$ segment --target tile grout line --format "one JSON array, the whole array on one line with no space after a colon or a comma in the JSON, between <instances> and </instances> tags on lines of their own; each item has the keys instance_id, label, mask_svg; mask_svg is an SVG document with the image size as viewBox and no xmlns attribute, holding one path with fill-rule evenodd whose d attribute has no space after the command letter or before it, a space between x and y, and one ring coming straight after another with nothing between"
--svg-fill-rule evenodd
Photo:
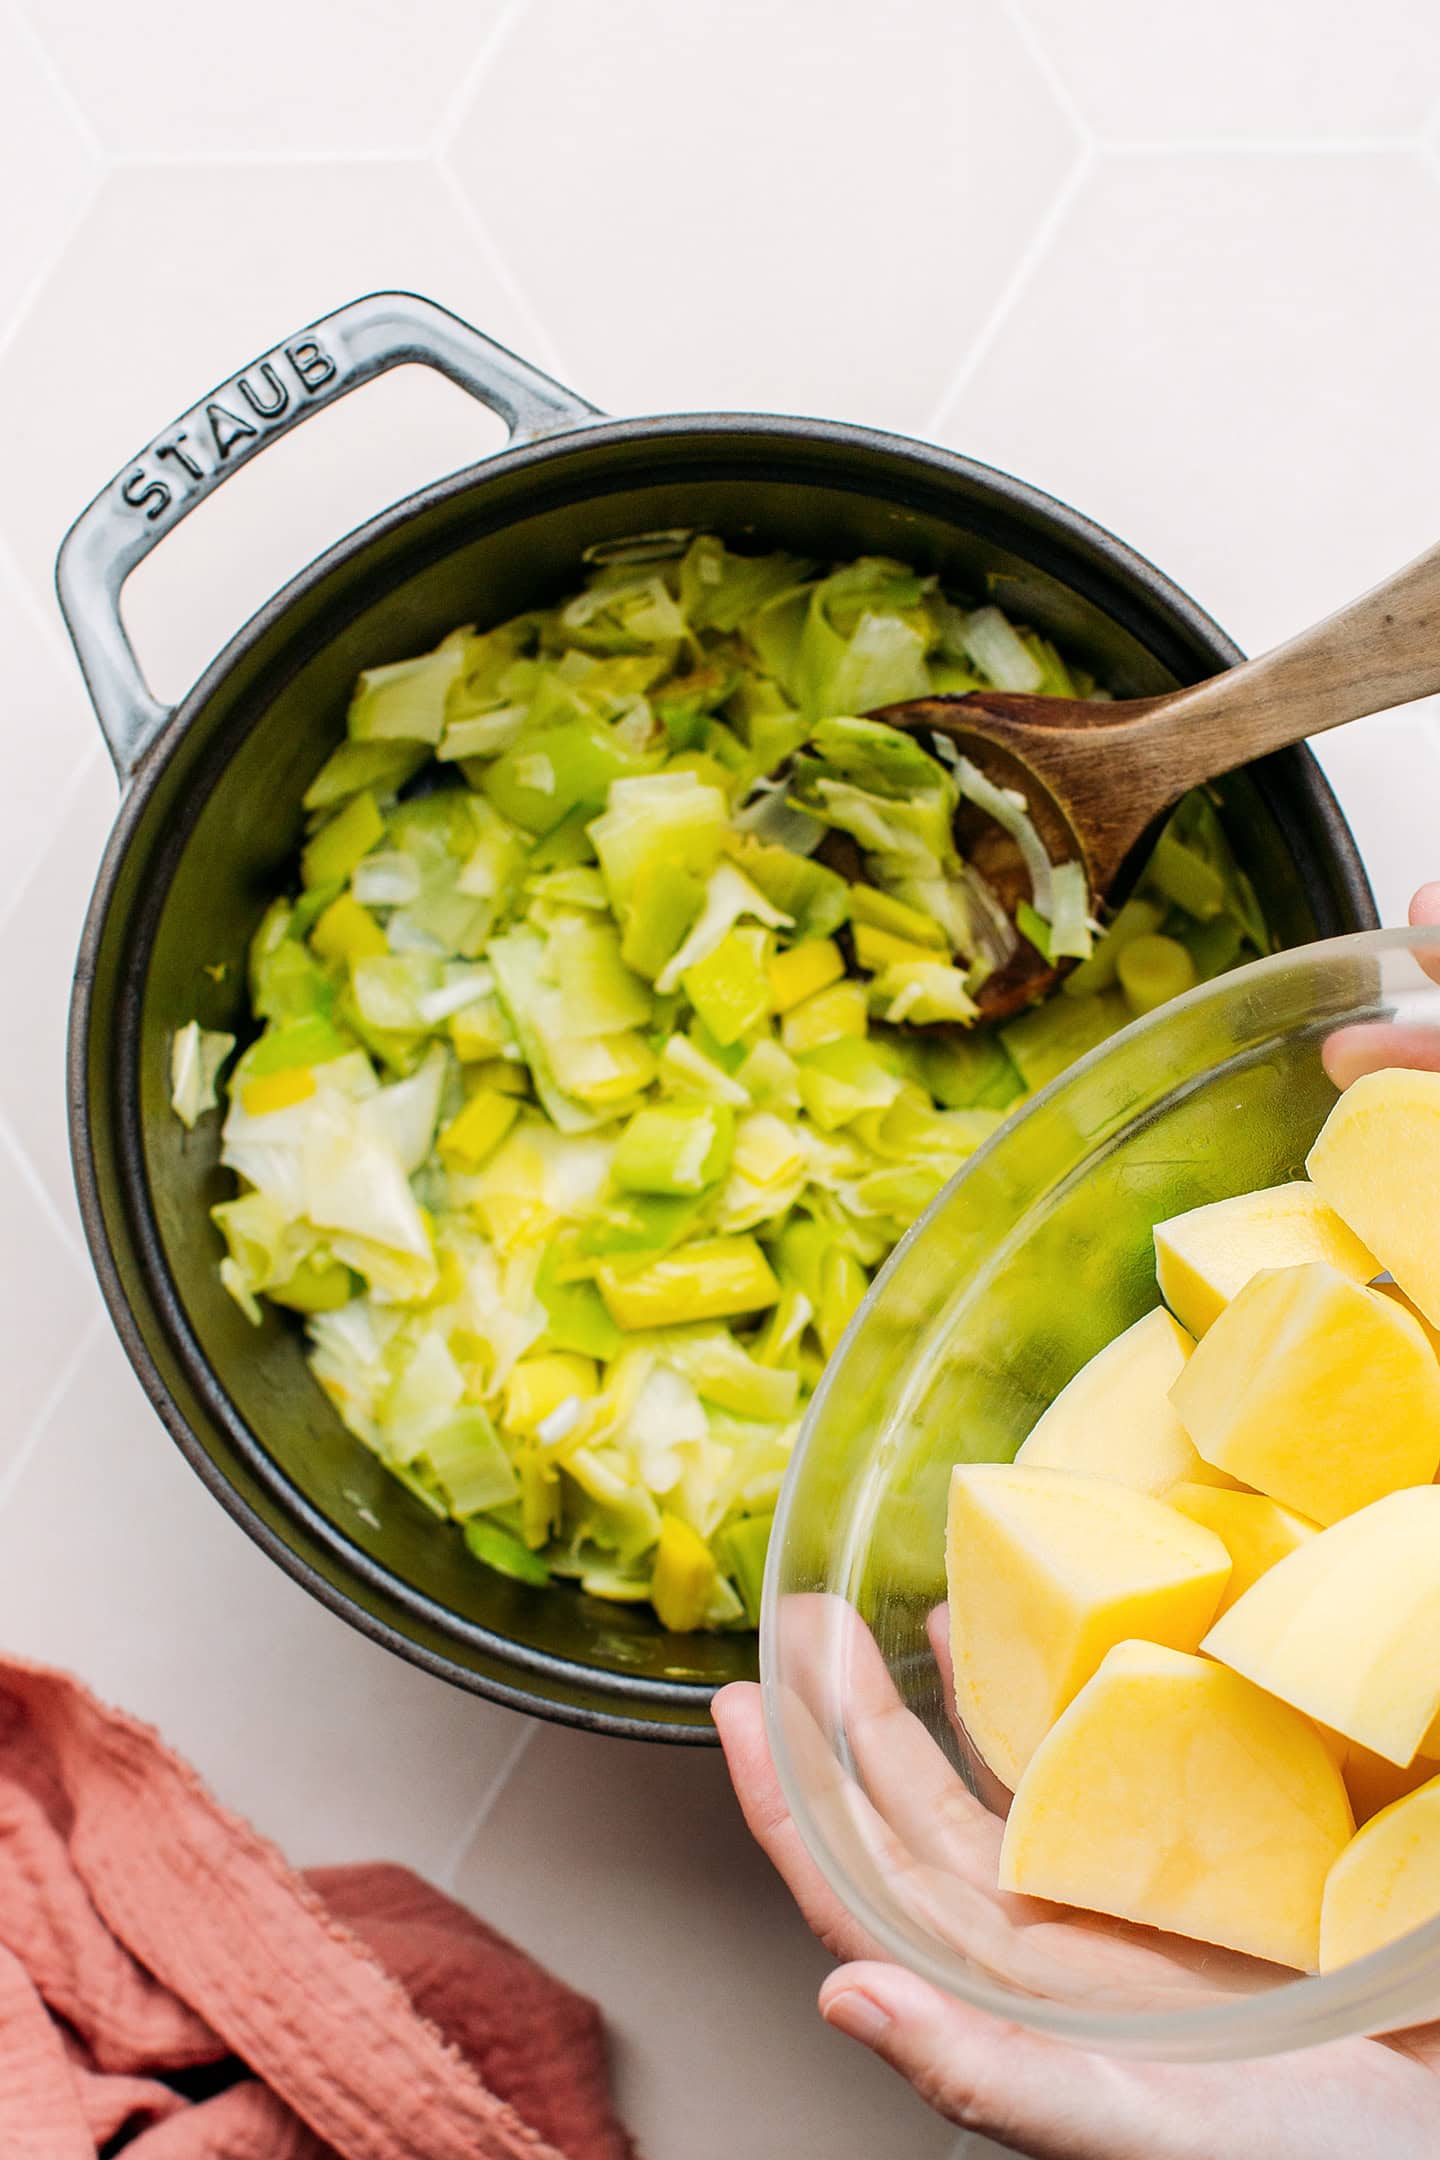
<instances>
[{"instance_id":1,"label":"tile grout line","mask_svg":"<svg viewBox=\"0 0 1440 2160\"><path fill-rule=\"evenodd\" d=\"M526 292L490 234L478 208L446 157L435 158L431 168L448 188L471 231L482 258L511 302L524 317L534 338L536 351L522 356L533 361L558 377L563 370L553 339Z\"/></svg>"},{"instance_id":2,"label":"tile grout line","mask_svg":"<svg viewBox=\"0 0 1440 2160\"><path fill-rule=\"evenodd\" d=\"M91 162L88 189L73 218L41 267L32 275L6 319L0 323L0 357L4 356L24 326L44 290L60 266L69 249L77 231L92 211L102 191L107 174L106 162Z\"/></svg>"},{"instance_id":3,"label":"tile grout line","mask_svg":"<svg viewBox=\"0 0 1440 2160\"><path fill-rule=\"evenodd\" d=\"M1025 9L1022 0L1003 0L1005 17L1026 49L1032 63L1043 78L1062 115L1068 119L1082 147L1093 150L1096 142L1095 132Z\"/></svg>"},{"instance_id":4,"label":"tile grout line","mask_svg":"<svg viewBox=\"0 0 1440 2160\"><path fill-rule=\"evenodd\" d=\"M22 567L4 533L0 531L0 579L15 595L16 603L28 617L39 634L68 672L75 667L75 655L54 595L53 584L49 590L54 604L50 609L43 604L39 593Z\"/></svg>"},{"instance_id":5,"label":"tile grout line","mask_svg":"<svg viewBox=\"0 0 1440 2160\"><path fill-rule=\"evenodd\" d=\"M105 761L105 750L97 732L97 738L83 755L56 796L54 821L39 855L14 890L0 902L0 936L4 933L51 854L62 832L69 810L93 768ZM93 885L100 859L98 855L85 869L86 885Z\"/></svg>"},{"instance_id":6,"label":"tile grout line","mask_svg":"<svg viewBox=\"0 0 1440 2160\"><path fill-rule=\"evenodd\" d=\"M445 1863L440 1876L440 1888L453 1895L455 1879L464 1861L539 1729L538 1721L522 1715L520 1731L510 1745L498 1769L488 1784L479 1804Z\"/></svg>"},{"instance_id":7,"label":"tile grout line","mask_svg":"<svg viewBox=\"0 0 1440 2160\"><path fill-rule=\"evenodd\" d=\"M36 1413L15 1457L0 1475L0 1510L6 1504L38 1451L42 1441L64 1400L104 1322L104 1312L94 1311L85 1323L76 1339L72 1360L60 1373Z\"/></svg>"},{"instance_id":8,"label":"tile grout line","mask_svg":"<svg viewBox=\"0 0 1440 2160\"><path fill-rule=\"evenodd\" d=\"M1018 258L996 302L926 422L925 437L936 440L1049 250L1075 199L1096 165L1095 151L1087 144L1080 146L1076 160Z\"/></svg>"},{"instance_id":9,"label":"tile grout line","mask_svg":"<svg viewBox=\"0 0 1440 2160\"><path fill-rule=\"evenodd\" d=\"M77 1241L73 1228L68 1223L23 1148L8 1116L0 1111L0 1146L10 1158L21 1180L60 1239L68 1256L88 1272L89 1256L82 1243Z\"/></svg>"},{"instance_id":10,"label":"tile grout line","mask_svg":"<svg viewBox=\"0 0 1440 2160\"><path fill-rule=\"evenodd\" d=\"M440 162L446 157L483 81L529 5L529 0L508 0L487 34L482 38L472 59L438 123L431 139L430 155Z\"/></svg>"},{"instance_id":11,"label":"tile grout line","mask_svg":"<svg viewBox=\"0 0 1440 2160\"><path fill-rule=\"evenodd\" d=\"M1110 139L1098 137L1098 147L1106 157L1158 158L1168 156L1241 157L1245 156L1350 157L1359 156L1426 157L1430 154L1430 144L1424 136L1364 137L1266 137L1183 135L1172 137Z\"/></svg>"},{"instance_id":12,"label":"tile grout line","mask_svg":"<svg viewBox=\"0 0 1440 2160\"><path fill-rule=\"evenodd\" d=\"M28 44L32 55L58 101L67 111L93 162L102 166L108 161L109 153L84 108L74 93L23 0L12 0L12 14Z\"/></svg>"},{"instance_id":13,"label":"tile grout line","mask_svg":"<svg viewBox=\"0 0 1440 2160\"><path fill-rule=\"evenodd\" d=\"M355 165L424 165L430 161L430 152L422 139L401 148L381 145L351 149L258 149L124 150L107 153L113 168L127 170L190 168L230 168Z\"/></svg>"}]
</instances>

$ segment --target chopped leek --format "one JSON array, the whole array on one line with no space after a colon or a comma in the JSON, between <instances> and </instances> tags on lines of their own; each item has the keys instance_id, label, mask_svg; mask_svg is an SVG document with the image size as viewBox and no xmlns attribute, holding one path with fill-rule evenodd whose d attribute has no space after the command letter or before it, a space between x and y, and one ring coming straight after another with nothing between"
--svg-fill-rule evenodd
<instances>
[{"instance_id":1,"label":"chopped leek","mask_svg":"<svg viewBox=\"0 0 1440 2160\"><path fill-rule=\"evenodd\" d=\"M1194 986L1199 979L1195 961L1184 945L1165 936L1153 935L1132 939L1117 960L1117 976L1129 1010L1139 1017Z\"/></svg>"},{"instance_id":2,"label":"chopped leek","mask_svg":"<svg viewBox=\"0 0 1440 2160\"><path fill-rule=\"evenodd\" d=\"M216 1086L218 1075L235 1047L236 1039L232 1034L202 1029L196 1020L176 1031L172 1044L171 1065L172 1108L187 1128L193 1128L201 1115L220 1106Z\"/></svg>"},{"instance_id":3,"label":"chopped leek","mask_svg":"<svg viewBox=\"0 0 1440 2160\"><path fill-rule=\"evenodd\" d=\"M217 1094L233 1040L190 1023L171 1043L173 1107L188 1125L223 1098L221 1158L239 1189L213 1209L221 1284L256 1326L273 1306L305 1332L313 1378L432 1534L520 1584L650 1606L673 1631L755 1626L771 1518L800 1416L879 1264L907 1227L1022 1097L1157 999L1268 945L1266 926L1209 797L1185 798L1132 897L1097 939L1081 865L1052 862L1024 799L989 782L946 741L899 732L872 714L895 699L988 686L1090 696L1091 678L991 603L968 609L908 565L879 556L836 567L737 552L713 535L661 534L590 550L583 585L559 603L366 670L303 804L310 821L293 893L268 906L249 944L251 1030ZM976 993L1025 936L1048 958L1077 961L1064 991L993 1031L977 1026ZM964 799L1005 827L1024 857L1032 888L1015 921L955 837Z\"/></svg>"}]
</instances>

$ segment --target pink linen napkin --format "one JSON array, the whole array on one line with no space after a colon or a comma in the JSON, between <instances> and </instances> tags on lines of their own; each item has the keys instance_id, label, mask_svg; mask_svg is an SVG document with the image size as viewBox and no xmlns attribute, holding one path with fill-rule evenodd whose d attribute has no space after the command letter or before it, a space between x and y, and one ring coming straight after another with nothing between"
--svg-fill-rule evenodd
<instances>
[{"instance_id":1,"label":"pink linen napkin","mask_svg":"<svg viewBox=\"0 0 1440 2160\"><path fill-rule=\"evenodd\" d=\"M211 1798L194 1771L139 1722L105 1707L67 1674L0 1658L0 2152L9 2160L252 2160L636 2160L633 2146L612 2110L600 2012L467 1912L401 1868L383 1865L292 1872L272 1845Z\"/></svg>"}]
</instances>

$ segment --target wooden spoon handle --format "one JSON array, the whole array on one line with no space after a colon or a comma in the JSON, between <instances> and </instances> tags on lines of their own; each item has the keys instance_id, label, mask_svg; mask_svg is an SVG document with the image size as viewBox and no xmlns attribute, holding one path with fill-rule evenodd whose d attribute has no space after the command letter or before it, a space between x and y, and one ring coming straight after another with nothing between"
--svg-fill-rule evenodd
<instances>
[{"instance_id":1,"label":"wooden spoon handle","mask_svg":"<svg viewBox=\"0 0 1440 2160\"><path fill-rule=\"evenodd\" d=\"M1440 549L1433 548L1369 592L1286 643L1205 682L1165 697L1136 728L1146 751L1164 746L1164 763L1181 788L1214 777L1246 761L1360 717L1440 691Z\"/></svg>"}]
</instances>

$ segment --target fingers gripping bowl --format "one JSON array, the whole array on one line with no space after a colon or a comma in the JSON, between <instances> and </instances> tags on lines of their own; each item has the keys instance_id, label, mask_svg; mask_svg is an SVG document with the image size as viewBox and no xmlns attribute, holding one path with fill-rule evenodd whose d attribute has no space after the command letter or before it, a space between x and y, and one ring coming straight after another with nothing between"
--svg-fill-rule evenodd
<instances>
[{"instance_id":1,"label":"fingers gripping bowl","mask_svg":"<svg viewBox=\"0 0 1440 2160\"><path fill-rule=\"evenodd\" d=\"M710 1689L753 1668L749 1638L670 1636L647 1612L606 1605L568 1587L541 1593L482 1569L347 1436L306 1373L299 1329L273 1311L255 1332L219 1285L209 1207L231 1197L210 1126L188 1135L168 1116L170 1041L190 1019L233 1032L244 1017L244 954L268 902L285 886L304 831L301 797L341 735L349 691L360 671L432 648L459 621L499 621L574 591L586 550L628 534L677 527L713 532L746 550L784 549L824 563L886 553L977 597L991 593L1117 691L1142 691L1209 672L1235 655L1185 599L1108 537L1019 485L936 451L828 424L727 417L604 424L589 407L429 304L393 294L353 305L268 356L263 366L290 388L278 419L249 421L245 386L270 383L257 366L184 419L188 440L219 441L212 413L238 415L248 434L224 424L224 455L180 498L165 436L97 500L66 543L61 594L127 790L87 928L76 998L71 1065L76 1163L89 1234L112 1310L153 1399L200 1474L277 1559L351 1620L445 1676L515 1703L607 1729L708 1741ZM145 692L114 610L122 576L185 509L271 433L384 367L416 359L442 368L509 418L518 436L510 451L399 506L327 555L249 624L172 716ZM1293 753L1233 778L1220 793L1222 819L1278 940L1291 943L1369 920L1369 898L1345 830L1308 758Z\"/></svg>"},{"instance_id":2,"label":"fingers gripping bowl","mask_svg":"<svg viewBox=\"0 0 1440 2160\"><path fill-rule=\"evenodd\" d=\"M1440 2011L1440 1920L1316 1979L1160 1932L999 1892L1002 1819L1010 1801L955 1723L944 1619L946 1492L955 1463L1008 1463L1050 1402L1093 1355L1156 1305L1153 1224L1194 1207L1297 1179L1343 1084L1386 1064L1440 1068L1440 932L1372 932L1261 961L1191 993L1100 1048L1028 1106L965 1168L892 1258L822 1382L782 1499L766 1589L762 1655L771 1742L793 1813L814 1857L863 1924L897 1957L980 2006L1092 2046L1187 2061L1259 2054L1415 2023ZM1411 1646L1418 1672L1435 1647L1423 1630ZM1194 1892L1202 1911L1209 1860L1199 1862ZM951 1585L967 1564L964 1546L951 1552Z\"/></svg>"}]
</instances>

